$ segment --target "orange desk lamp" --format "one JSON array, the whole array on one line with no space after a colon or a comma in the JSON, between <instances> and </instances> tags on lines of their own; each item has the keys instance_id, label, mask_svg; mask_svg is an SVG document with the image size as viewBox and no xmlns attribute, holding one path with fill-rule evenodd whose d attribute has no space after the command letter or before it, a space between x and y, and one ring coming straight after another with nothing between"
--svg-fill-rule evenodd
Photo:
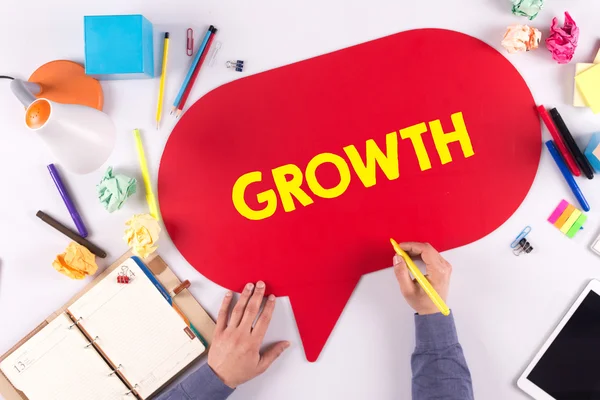
<instances>
[{"instance_id":1,"label":"orange desk lamp","mask_svg":"<svg viewBox=\"0 0 600 400\"><path fill-rule=\"evenodd\" d=\"M72 61L60 60L47 63L34 72L28 81L14 79L11 83L11 90L26 108L25 117L26 126L44 140L59 163L74 173L86 174L97 169L107 160L115 146L116 136L116 129L110 117L101 111L103 106L103 95L100 82L86 75L83 66Z\"/></svg>"}]
</instances>

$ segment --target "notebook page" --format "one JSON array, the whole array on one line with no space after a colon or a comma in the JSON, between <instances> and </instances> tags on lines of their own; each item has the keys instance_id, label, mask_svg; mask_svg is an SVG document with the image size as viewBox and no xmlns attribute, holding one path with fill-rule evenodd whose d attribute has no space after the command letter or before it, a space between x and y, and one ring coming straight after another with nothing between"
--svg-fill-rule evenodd
<instances>
[{"instance_id":1,"label":"notebook page","mask_svg":"<svg viewBox=\"0 0 600 400\"><path fill-rule=\"evenodd\" d=\"M93 347L85 348L88 341L78 328L68 328L72 323L69 317L63 313L50 323L4 360L0 365L0 369L17 389L25 393L29 400L131 400L131 396L123 395L129 390L117 376L107 376L112 370Z\"/></svg>"},{"instance_id":2,"label":"notebook page","mask_svg":"<svg viewBox=\"0 0 600 400\"><path fill-rule=\"evenodd\" d=\"M129 259L122 265L135 274L128 284L117 283L117 277L123 270L120 266L73 304L68 310L77 318L82 317L81 324L92 337L98 336L97 344L114 364L122 366L121 370L131 385L138 385L136 390L144 398L148 397L206 350L200 340L196 338L183 320L160 293L139 267L134 260Z\"/></svg>"}]
</instances>

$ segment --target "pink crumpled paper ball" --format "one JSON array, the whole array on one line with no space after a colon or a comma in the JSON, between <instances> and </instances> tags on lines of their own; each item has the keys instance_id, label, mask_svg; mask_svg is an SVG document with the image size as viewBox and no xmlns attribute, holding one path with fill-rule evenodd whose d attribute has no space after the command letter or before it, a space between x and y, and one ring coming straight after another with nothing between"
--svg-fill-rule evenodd
<instances>
[{"instance_id":1,"label":"pink crumpled paper ball","mask_svg":"<svg viewBox=\"0 0 600 400\"><path fill-rule=\"evenodd\" d=\"M559 27L558 17L553 18L550 30L550 35L546 40L546 46L551 53L554 60L561 64L569 63L573 57L578 43L579 33L579 29L574 21L568 12L565 12L565 23L563 27Z\"/></svg>"}]
</instances>

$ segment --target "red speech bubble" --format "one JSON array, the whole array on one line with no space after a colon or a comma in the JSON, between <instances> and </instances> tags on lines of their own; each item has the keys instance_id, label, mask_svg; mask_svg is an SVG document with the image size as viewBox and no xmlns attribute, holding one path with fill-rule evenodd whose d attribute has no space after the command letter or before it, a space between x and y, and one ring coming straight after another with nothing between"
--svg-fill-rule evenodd
<instances>
[{"instance_id":1,"label":"red speech bubble","mask_svg":"<svg viewBox=\"0 0 600 400\"><path fill-rule=\"evenodd\" d=\"M175 128L165 148L159 172L159 200L166 228L184 258L207 278L235 291L247 283L263 279L272 293L290 298L307 359L315 362L361 275L391 266L393 252L388 239L428 241L441 251L468 244L492 232L511 216L527 194L536 173L541 151L541 131L532 96L520 74L503 56L482 41L460 33L445 30L425 29L405 32L245 78L215 89L192 106Z\"/></svg>"}]
</instances>

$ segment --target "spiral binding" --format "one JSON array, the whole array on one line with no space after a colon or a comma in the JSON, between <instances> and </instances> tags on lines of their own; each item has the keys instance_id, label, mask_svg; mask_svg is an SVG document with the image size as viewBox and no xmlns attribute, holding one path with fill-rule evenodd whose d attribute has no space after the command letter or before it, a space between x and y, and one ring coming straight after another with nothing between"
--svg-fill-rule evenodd
<instances>
[{"instance_id":1,"label":"spiral binding","mask_svg":"<svg viewBox=\"0 0 600 400\"><path fill-rule=\"evenodd\" d=\"M138 386L139 388L138 384L135 384L133 388L134 389L132 389L127 392L123 394L125 395L129 395L133 393Z\"/></svg>"},{"instance_id":2,"label":"spiral binding","mask_svg":"<svg viewBox=\"0 0 600 400\"><path fill-rule=\"evenodd\" d=\"M122 368L122 364L119 364L116 369L112 371L112 372L108 374L108 376L112 376L113 375Z\"/></svg>"},{"instance_id":3,"label":"spiral binding","mask_svg":"<svg viewBox=\"0 0 600 400\"><path fill-rule=\"evenodd\" d=\"M69 325L68 329L70 329L74 326L79 324L79 323L82 319L82 317L79 317L73 324Z\"/></svg>"},{"instance_id":4,"label":"spiral binding","mask_svg":"<svg viewBox=\"0 0 600 400\"><path fill-rule=\"evenodd\" d=\"M93 345L93 343L95 343L99 338L97 335L91 342L86 345L85 344L85 348L87 348Z\"/></svg>"}]
</instances>

